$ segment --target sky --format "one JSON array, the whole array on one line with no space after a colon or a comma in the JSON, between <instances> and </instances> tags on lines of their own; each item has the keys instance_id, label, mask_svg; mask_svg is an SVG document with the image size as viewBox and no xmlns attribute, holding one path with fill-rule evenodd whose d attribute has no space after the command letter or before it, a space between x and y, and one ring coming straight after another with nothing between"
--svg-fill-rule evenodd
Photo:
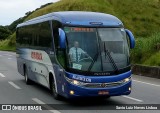
<instances>
[{"instance_id":1,"label":"sky","mask_svg":"<svg viewBox=\"0 0 160 113\"><path fill-rule=\"evenodd\" d=\"M4 25L9 25L14 21L20 18L21 17L25 16L25 13L31 11L35 10L35 9L40 7L42 5L47 4L45 3L56 2L60 0L0 0L0 25L6 26Z\"/></svg>"}]
</instances>

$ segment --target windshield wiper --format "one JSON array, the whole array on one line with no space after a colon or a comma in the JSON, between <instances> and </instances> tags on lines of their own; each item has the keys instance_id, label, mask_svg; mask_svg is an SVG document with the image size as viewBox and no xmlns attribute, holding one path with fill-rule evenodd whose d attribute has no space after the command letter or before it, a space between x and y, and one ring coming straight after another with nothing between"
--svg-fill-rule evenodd
<instances>
[{"instance_id":1,"label":"windshield wiper","mask_svg":"<svg viewBox=\"0 0 160 113\"><path fill-rule=\"evenodd\" d=\"M99 52L97 52L94 57L92 62L89 67L88 70L89 72L91 70L95 62L96 60L97 62Z\"/></svg>"},{"instance_id":2,"label":"windshield wiper","mask_svg":"<svg viewBox=\"0 0 160 113\"><path fill-rule=\"evenodd\" d=\"M115 72L119 72L117 71L119 70L117 66L110 53L108 49L106 49L106 46L104 41L104 47L105 57L106 59L107 54L110 60L113 65L114 69L115 67Z\"/></svg>"}]
</instances>

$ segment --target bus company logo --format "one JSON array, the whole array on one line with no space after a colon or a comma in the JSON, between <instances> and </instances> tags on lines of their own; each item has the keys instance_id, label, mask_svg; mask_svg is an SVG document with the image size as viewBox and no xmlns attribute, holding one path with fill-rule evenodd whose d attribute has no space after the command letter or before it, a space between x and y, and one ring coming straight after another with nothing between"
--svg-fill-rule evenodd
<instances>
[{"instance_id":1,"label":"bus company logo","mask_svg":"<svg viewBox=\"0 0 160 113\"><path fill-rule=\"evenodd\" d=\"M75 75L74 74L72 78L78 80L86 82L91 82L91 79L89 78L79 76Z\"/></svg>"},{"instance_id":2,"label":"bus company logo","mask_svg":"<svg viewBox=\"0 0 160 113\"><path fill-rule=\"evenodd\" d=\"M34 59L39 60L43 60L42 57L42 53L36 52L31 52L31 58Z\"/></svg>"},{"instance_id":3,"label":"bus company logo","mask_svg":"<svg viewBox=\"0 0 160 113\"><path fill-rule=\"evenodd\" d=\"M107 87L107 84L106 83L102 83L101 86L102 87Z\"/></svg>"}]
</instances>

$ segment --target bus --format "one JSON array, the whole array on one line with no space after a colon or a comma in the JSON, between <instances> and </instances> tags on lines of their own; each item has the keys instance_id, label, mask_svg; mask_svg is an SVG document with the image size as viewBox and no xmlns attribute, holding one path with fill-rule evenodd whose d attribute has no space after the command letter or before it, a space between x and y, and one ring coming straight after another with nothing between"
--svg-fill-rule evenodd
<instances>
[{"instance_id":1,"label":"bus","mask_svg":"<svg viewBox=\"0 0 160 113\"><path fill-rule=\"evenodd\" d=\"M78 11L62 11L60 12L54 12L34 18L18 25L16 32L16 46L17 64L17 68L19 73L24 76L26 84L30 84L34 82L46 87L52 92L52 96L56 99L63 96L64 97L72 99L72 98L85 97L107 97L125 95L129 95L131 92L131 72L130 55L129 53L130 49L134 48L135 44L134 36L130 30L124 28L123 23L116 17L112 15L103 13L96 12Z\"/></svg>"}]
</instances>

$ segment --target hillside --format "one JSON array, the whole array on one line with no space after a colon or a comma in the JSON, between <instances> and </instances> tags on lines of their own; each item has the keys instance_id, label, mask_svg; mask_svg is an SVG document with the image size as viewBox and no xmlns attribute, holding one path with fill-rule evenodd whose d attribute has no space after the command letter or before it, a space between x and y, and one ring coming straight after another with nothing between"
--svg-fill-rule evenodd
<instances>
[{"instance_id":1,"label":"hillside","mask_svg":"<svg viewBox=\"0 0 160 113\"><path fill-rule=\"evenodd\" d=\"M160 31L160 6L160 1L158 0L113 0L61 0L61 1L54 4L50 5L35 12L29 16L26 20L45 14L50 12L61 11L68 11L77 10L84 11L82 10L88 11L92 11L108 13L116 16L124 22L125 27L131 30L137 36L146 37L151 36L152 33Z\"/></svg>"},{"instance_id":2,"label":"hillside","mask_svg":"<svg viewBox=\"0 0 160 113\"><path fill-rule=\"evenodd\" d=\"M155 57L160 56L158 54L159 49L155 48L160 42L160 11L160 0L109 0L62 0L58 2L53 4L48 5L35 11L25 18L25 21L41 15L46 14L51 12L62 11L70 11L74 10L79 11L91 11L107 13L117 16L120 20L122 20L126 28L131 30L134 34L135 35L137 44L136 49L132 50L132 62L137 63L141 63L149 65L158 65L155 63L153 64L149 63L148 58L155 59L150 57L155 55ZM7 40L9 41L4 43L8 44L9 42L11 48L15 43L14 35L13 35L11 40ZM3 42L0 43L0 48L2 48L2 46ZM143 47L143 49L141 45L145 46ZM147 53L147 55L143 55Z\"/></svg>"},{"instance_id":3,"label":"hillside","mask_svg":"<svg viewBox=\"0 0 160 113\"><path fill-rule=\"evenodd\" d=\"M11 36L11 32L7 27L1 26L0 26L0 40L6 39L10 34Z\"/></svg>"}]
</instances>

